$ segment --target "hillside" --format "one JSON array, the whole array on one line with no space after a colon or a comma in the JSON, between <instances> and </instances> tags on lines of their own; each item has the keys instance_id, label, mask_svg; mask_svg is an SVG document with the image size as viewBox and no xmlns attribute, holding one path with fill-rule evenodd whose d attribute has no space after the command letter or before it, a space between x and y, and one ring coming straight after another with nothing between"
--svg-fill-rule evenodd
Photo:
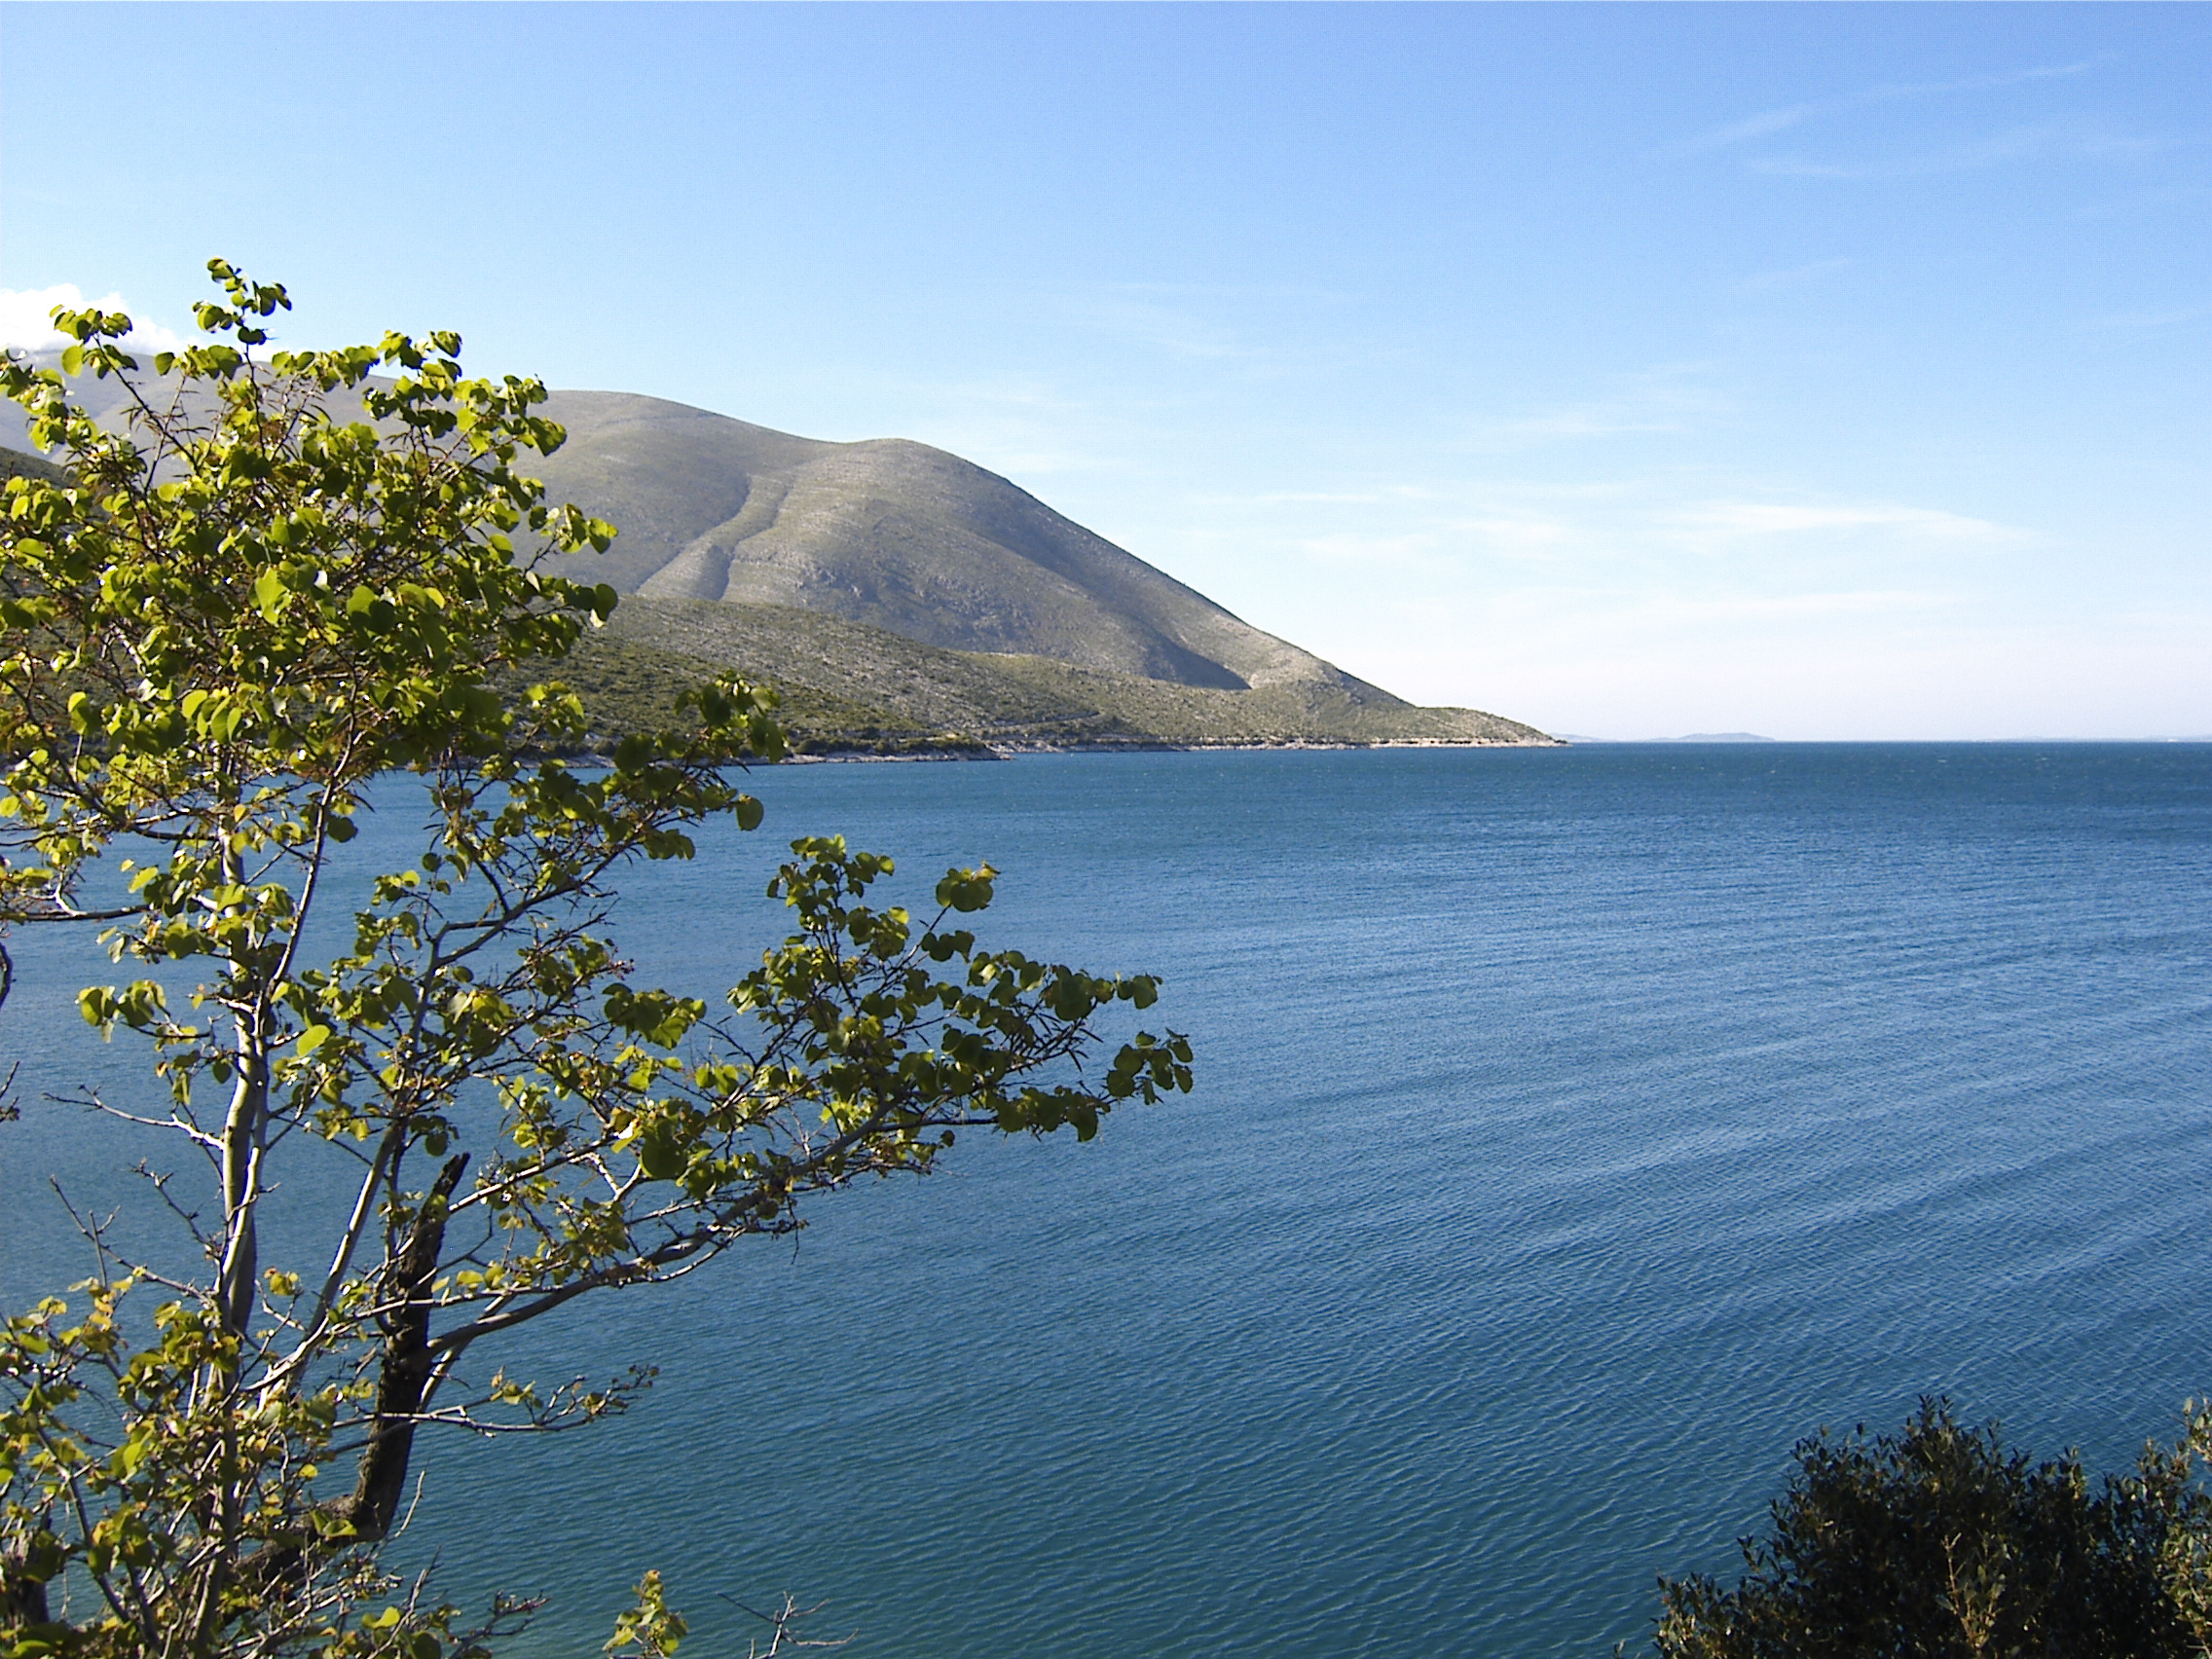
<instances>
[{"instance_id":1,"label":"hillside","mask_svg":"<svg viewBox=\"0 0 2212 1659\"><path fill-rule=\"evenodd\" d=\"M785 692L795 729L821 748L1134 743L1552 743L1535 728L1474 710L1419 709L1250 624L998 476L956 456L903 439L838 443L803 438L660 399L614 392L558 391L548 409L570 431L567 446L538 464L553 498L574 501L621 530L610 553L553 560L567 573L610 584L627 596L613 627L571 665L574 679L633 721L703 671L734 667ZM76 387L86 406L105 421L117 412L121 387L95 380ZM20 419L0 411L0 439L21 445Z\"/></svg>"},{"instance_id":2,"label":"hillside","mask_svg":"<svg viewBox=\"0 0 2212 1659\"><path fill-rule=\"evenodd\" d=\"M870 626L796 608L633 597L625 599L605 633L587 639L561 672L614 727L653 723L671 714L680 691L726 664L776 687L785 699L784 718L802 752L951 753L1030 748L1270 745L1311 743L1542 744L1552 740L1530 726L1474 711L1420 709L1371 691L1361 697L1320 681L1285 682L1236 692L1088 668L1038 656L950 651Z\"/></svg>"},{"instance_id":3,"label":"hillside","mask_svg":"<svg viewBox=\"0 0 2212 1659\"><path fill-rule=\"evenodd\" d=\"M67 474L64 468L35 454L17 449L0 447L0 483L17 476L26 476L52 483L66 483Z\"/></svg>"},{"instance_id":4,"label":"hillside","mask_svg":"<svg viewBox=\"0 0 2212 1659\"><path fill-rule=\"evenodd\" d=\"M838 444L802 438L654 398L571 390L554 394L548 411L569 429L569 444L539 466L552 491L623 527L599 578L648 597L789 606L839 616L949 649L1033 655L1180 683L1235 689L1304 680L1339 684L1356 696L1369 688L1308 652L1255 629L1183 584L1054 511L1007 480L945 452L900 439Z\"/></svg>"}]
</instances>

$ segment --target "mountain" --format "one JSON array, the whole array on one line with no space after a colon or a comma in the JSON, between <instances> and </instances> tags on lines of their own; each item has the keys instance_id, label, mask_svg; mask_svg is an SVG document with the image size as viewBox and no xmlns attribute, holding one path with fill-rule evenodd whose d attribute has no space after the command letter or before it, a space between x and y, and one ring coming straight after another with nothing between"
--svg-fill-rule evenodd
<instances>
[{"instance_id":1,"label":"mountain","mask_svg":"<svg viewBox=\"0 0 2212 1659\"><path fill-rule=\"evenodd\" d=\"M1220 689L1316 680L1373 692L1309 653L1250 626L1195 591L1053 510L1006 479L943 451L902 439L834 443L801 438L682 405L631 394L556 392L547 411L569 429L569 444L539 465L550 490L623 527L602 579L647 597L778 605L825 612L953 650L1032 654L1104 670Z\"/></svg>"},{"instance_id":2,"label":"mountain","mask_svg":"<svg viewBox=\"0 0 2212 1659\"><path fill-rule=\"evenodd\" d=\"M991 742L1302 742L1549 743L1543 732L1479 710L1421 710L1243 620L1000 477L952 454L902 439L839 443L803 438L666 400L610 391L558 391L545 411L569 430L567 445L535 464L555 500L571 500L621 530L609 553L557 558L554 567L631 596L588 654L592 672L630 708L656 702L669 676L735 666L785 690L800 732L830 748L990 737ZM121 406L115 382L79 382L79 399L105 421ZM0 435L20 446L20 420Z\"/></svg>"},{"instance_id":3,"label":"mountain","mask_svg":"<svg viewBox=\"0 0 2212 1659\"><path fill-rule=\"evenodd\" d=\"M42 480L49 483L66 483L67 474L64 468L33 453L12 448L0 448L0 483L19 475Z\"/></svg>"}]
</instances>

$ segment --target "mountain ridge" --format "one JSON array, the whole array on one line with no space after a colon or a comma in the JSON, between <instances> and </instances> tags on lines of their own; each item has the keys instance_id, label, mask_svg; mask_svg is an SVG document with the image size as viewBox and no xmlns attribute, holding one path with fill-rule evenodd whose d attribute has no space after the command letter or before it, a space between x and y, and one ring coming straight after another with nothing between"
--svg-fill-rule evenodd
<instances>
[{"instance_id":1,"label":"mountain ridge","mask_svg":"<svg viewBox=\"0 0 2212 1659\"><path fill-rule=\"evenodd\" d=\"M641 394L561 390L546 408L569 430L569 442L537 466L550 490L622 526L631 544L602 568L615 587L653 598L738 601L821 610L950 649L1043 655L1086 666L1226 690L1314 678L1377 699L1390 695L1235 616L1198 592L1064 516L1006 478L943 450L906 439L813 440Z\"/></svg>"},{"instance_id":2,"label":"mountain ridge","mask_svg":"<svg viewBox=\"0 0 2212 1659\"><path fill-rule=\"evenodd\" d=\"M590 643L572 665L635 719L673 700L673 674L738 670L786 691L801 745L1025 747L1319 743L1555 744L1545 732L1480 710L1420 709L1250 623L993 472L953 454L904 438L820 441L637 392L555 390L543 411L567 429L568 442L532 465L555 500L571 500L620 531L608 553L546 556L551 568L625 594L612 628ZM96 419L118 419L126 393L113 381L73 388ZM20 414L10 409L0 441L24 449Z\"/></svg>"}]
</instances>

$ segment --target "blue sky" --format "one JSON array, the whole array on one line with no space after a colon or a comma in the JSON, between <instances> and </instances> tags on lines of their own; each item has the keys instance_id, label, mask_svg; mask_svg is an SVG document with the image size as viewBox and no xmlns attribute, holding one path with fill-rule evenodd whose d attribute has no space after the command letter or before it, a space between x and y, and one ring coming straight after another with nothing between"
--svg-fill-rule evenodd
<instances>
[{"instance_id":1,"label":"blue sky","mask_svg":"<svg viewBox=\"0 0 2212 1659\"><path fill-rule=\"evenodd\" d=\"M296 344L453 325L476 367L664 395L817 437L914 436L974 458L1261 625L1410 697L1486 707L1565 731L1627 737L1739 728L1801 738L2212 734L2212 9L2198 6L0 6L0 288L116 295L150 325L180 329L215 252L292 286Z\"/></svg>"}]
</instances>

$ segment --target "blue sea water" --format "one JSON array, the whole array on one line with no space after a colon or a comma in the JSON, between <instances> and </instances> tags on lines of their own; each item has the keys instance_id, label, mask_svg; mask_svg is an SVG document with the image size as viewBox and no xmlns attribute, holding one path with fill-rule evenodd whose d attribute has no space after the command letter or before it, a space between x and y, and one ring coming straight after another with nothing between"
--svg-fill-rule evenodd
<instances>
[{"instance_id":1,"label":"blue sea water","mask_svg":"<svg viewBox=\"0 0 2212 1659\"><path fill-rule=\"evenodd\" d=\"M1602 1655L1647 1633L1659 1571L1725 1570L1813 1428L1895 1424L1932 1390L2029 1446L2121 1464L2212 1381L2212 745L1764 745L1048 756L996 765L818 766L760 773L769 825L627 883L620 937L647 973L694 989L726 984L782 927L760 891L786 837L833 830L897 856L915 903L945 866L987 858L1005 872L987 936L1097 968L1161 973L1161 1022L1190 1032L1201 1061L1194 1099L1117 1113L1097 1142L964 1142L942 1177L835 1196L798 1241L744 1251L676 1288L582 1303L502 1356L514 1370L662 1366L661 1383L622 1420L544 1441L438 1445L402 1553L437 1559L449 1591L503 1585L555 1598L520 1653L595 1652L629 1583L657 1566L707 1653L742 1651L753 1606L789 1588L861 1659L1009 1655ZM95 1185L124 1148L39 1105L0 1134L0 1286L12 1302L55 1272L61 1234L39 1182L56 1164ZM0 1017L0 1050L54 1030L81 974L46 941L21 940L26 983ZM50 1080L117 1064L73 1040L29 1054Z\"/></svg>"}]
</instances>

